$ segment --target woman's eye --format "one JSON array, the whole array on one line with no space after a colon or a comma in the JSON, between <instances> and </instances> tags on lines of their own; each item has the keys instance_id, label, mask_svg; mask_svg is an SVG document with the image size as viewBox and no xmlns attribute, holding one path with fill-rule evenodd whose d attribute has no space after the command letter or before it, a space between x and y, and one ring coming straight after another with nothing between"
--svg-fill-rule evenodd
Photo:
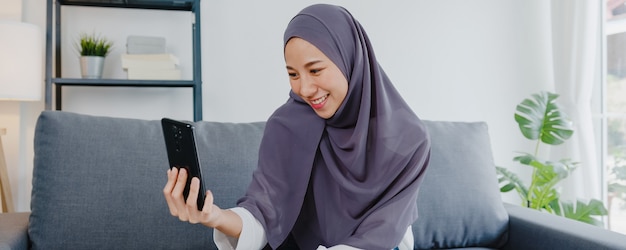
<instances>
[{"instance_id":1,"label":"woman's eye","mask_svg":"<svg viewBox=\"0 0 626 250\"><path fill-rule=\"evenodd\" d=\"M297 77L297 73L288 73L288 74L290 78L294 78Z\"/></svg>"},{"instance_id":2,"label":"woman's eye","mask_svg":"<svg viewBox=\"0 0 626 250\"><path fill-rule=\"evenodd\" d=\"M321 69L312 69L311 68L310 73L315 74L317 74L323 70Z\"/></svg>"}]
</instances>

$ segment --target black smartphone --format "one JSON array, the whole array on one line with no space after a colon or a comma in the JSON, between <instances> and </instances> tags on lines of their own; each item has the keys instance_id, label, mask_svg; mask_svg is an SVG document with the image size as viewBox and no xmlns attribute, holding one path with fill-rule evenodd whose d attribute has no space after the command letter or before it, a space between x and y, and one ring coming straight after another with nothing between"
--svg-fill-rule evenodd
<instances>
[{"instance_id":1,"label":"black smartphone","mask_svg":"<svg viewBox=\"0 0 626 250\"><path fill-rule=\"evenodd\" d=\"M187 200L192 177L197 177L200 181L200 188L197 201L198 210L202 210L204 204L206 191L202 177L200 163L198 158L195 134L195 128L193 124L188 122L174 120L167 118L163 118L161 121L162 128L165 141L170 169L175 167L179 169L184 168L188 174L187 182L183 193L185 201Z\"/></svg>"}]
</instances>

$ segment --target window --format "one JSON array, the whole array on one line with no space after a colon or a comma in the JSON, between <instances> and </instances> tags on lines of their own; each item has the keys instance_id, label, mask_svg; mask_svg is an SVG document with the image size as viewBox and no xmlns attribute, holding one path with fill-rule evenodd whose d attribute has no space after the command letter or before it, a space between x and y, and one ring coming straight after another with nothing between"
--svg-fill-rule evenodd
<instances>
[{"instance_id":1,"label":"window","mask_svg":"<svg viewBox=\"0 0 626 250\"><path fill-rule=\"evenodd\" d=\"M594 96L597 102L602 105L596 105L597 114L595 123L598 132L601 149L601 160L604 167L604 181L606 185L606 206L609 211L608 226L610 230L626 234L626 7L625 0L606 0L606 7L604 21L604 40L605 50L603 54L604 70L604 81Z\"/></svg>"}]
</instances>

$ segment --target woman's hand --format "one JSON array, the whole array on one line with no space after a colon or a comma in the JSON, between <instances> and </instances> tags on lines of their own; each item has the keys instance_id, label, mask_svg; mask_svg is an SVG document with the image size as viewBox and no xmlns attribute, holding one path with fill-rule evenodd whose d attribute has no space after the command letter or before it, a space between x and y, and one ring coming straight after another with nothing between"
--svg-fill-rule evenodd
<instances>
[{"instance_id":1,"label":"woman's hand","mask_svg":"<svg viewBox=\"0 0 626 250\"><path fill-rule=\"evenodd\" d=\"M168 180L163 190L164 195L168 205L171 215L177 217L182 221L187 221L193 224L201 223L210 227L217 227L216 223L222 211L220 208L213 204L213 197L211 191L206 191L205 205L200 212L197 206L197 202L199 190L199 180L196 176L192 179L188 197L186 201L184 200L183 191L185 187L188 176L186 169L171 168L167 171Z\"/></svg>"},{"instance_id":2,"label":"woman's hand","mask_svg":"<svg viewBox=\"0 0 626 250\"><path fill-rule=\"evenodd\" d=\"M241 218L236 214L229 210L223 210L213 203L213 193L207 190L204 206L201 211L198 210L197 203L200 185L200 181L196 176L192 179L187 200L185 201L183 193L189 173L184 169L172 168L167 171L168 179L163 191L169 209L172 216L178 217L182 221L187 221L193 224L200 223L208 227L215 228L230 236L238 237L241 231L242 225Z\"/></svg>"}]
</instances>

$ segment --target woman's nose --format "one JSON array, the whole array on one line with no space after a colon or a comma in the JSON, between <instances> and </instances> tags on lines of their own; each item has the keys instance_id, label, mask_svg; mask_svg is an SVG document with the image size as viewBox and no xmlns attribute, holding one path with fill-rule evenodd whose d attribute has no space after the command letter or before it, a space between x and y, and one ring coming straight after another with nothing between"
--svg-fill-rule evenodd
<instances>
[{"instance_id":1,"label":"woman's nose","mask_svg":"<svg viewBox=\"0 0 626 250\"><path fill-rule=\"evenodd\" d=\"M314 97L315 93L316 93L318 88L313 78L309 76L305 76L301 77L301 95L305 97Z\"/></svg>"}]
</instances>

